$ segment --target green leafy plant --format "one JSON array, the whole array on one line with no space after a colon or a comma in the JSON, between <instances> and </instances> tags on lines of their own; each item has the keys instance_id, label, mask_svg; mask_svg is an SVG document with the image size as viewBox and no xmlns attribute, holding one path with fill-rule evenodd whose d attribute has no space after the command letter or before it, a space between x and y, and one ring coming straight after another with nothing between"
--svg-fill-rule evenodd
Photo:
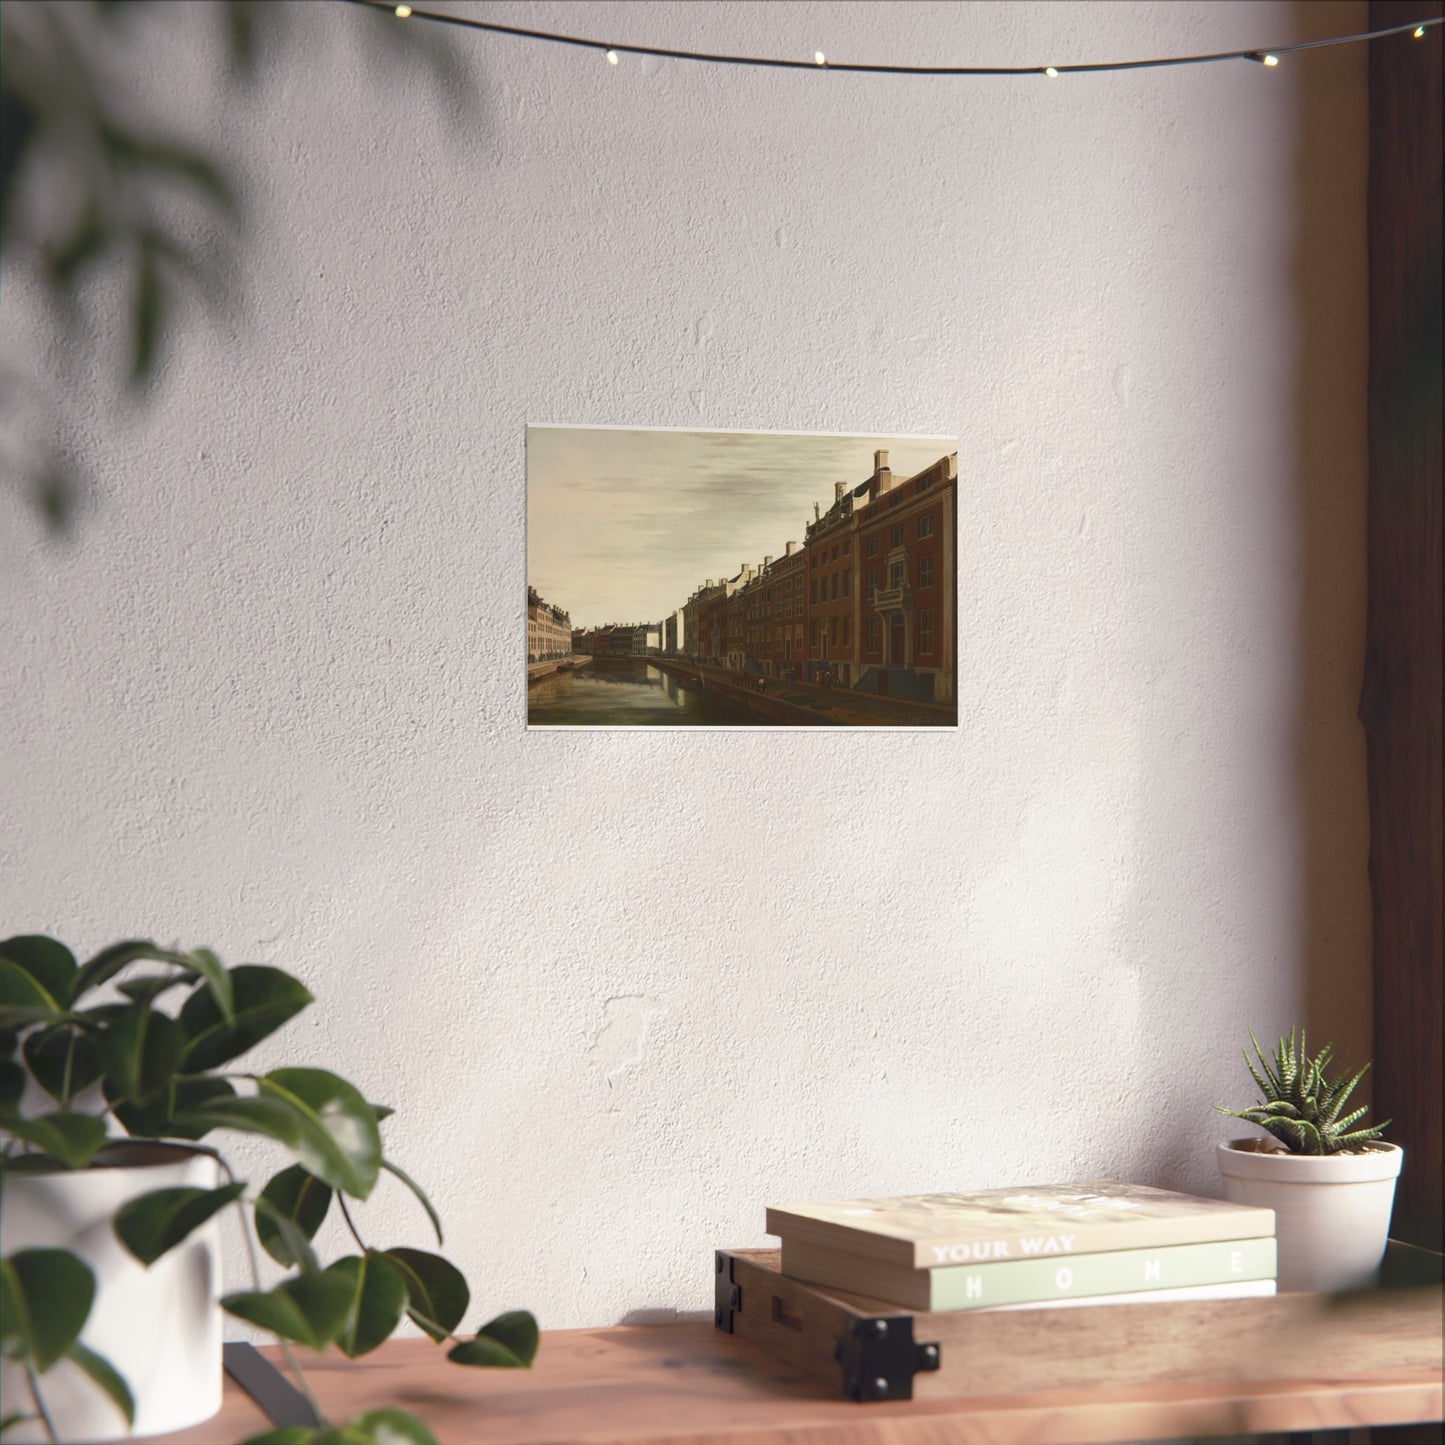
<instances>
[{"instance_id":1,"label":"green leafy plant","mask_svg":"<svg viewBox=\"0 0 1445 1445\"><path fill-rule=\"evenodd\" d=\"M1350 1078L1330 1081L1324 1072L1333 1054L1333 1044L1327 1044L1313 1060L1308 1055L1304 1025L1298 1026L1298 1044L1293 1026L1288 1039L1280 1039L1272 1061L1266 1059L1251 1030L1250 1037L1261 1068L1257 1071L1247 1051L1243 1051L1247 1066L1263 1097L1261 1101L1240 1111L1216 1106L1218 1112L1257 1124L1279 1140L1290 1153L1301 1155L1328 1155L1351 1149L1381 1137L1390 1120L1372 1128L1350 1129L1369 1111L1366 1105L1344 1115L1345 1103L1370 1066L1368 1062Z\"/></svg>"},{"instance_id":2,"label":"green leafy plant","mask_svg":"<svg viewBox=\"0 0 1445 1445\"><path fill-rule=\"evenodd\" d=\"M406 1246L375 1248L361 1238L346 1200L367 1200L385 1172L417 1196L441 1247L441 1222L423 1190L384 1153L379 1124L392 1110L369 1102L344 1078L313 1066L279 1068L260 1075L236 1070L235 1060L309 1006L313 996L297 979L272 966L226 966L209 949L171 950L147 941L118 942L81 965L68 947L49 937L29 934L0 941L0 1177L36 1167L82 1169L122 1139L184 1141L215 1156L227 1182L215 1189L165 1188L139 1196L118 1210L112 1227L126 1250L147 1267L225 1207L238 1208L247 1236L254 1288L221 1299L228 1313L276 1335L304 1393L314 1402L289 1344L361 1357L389 1337L405 1315L460 1365L529 1367L538 1345L537 1324L528 1311L505 1312L462 1339L455 1334L471 1304L463 1275L442 1255ZM22 1249L0 1261L0 1354L23 1365L34 1411L54 1439L42 1378L62 1358L78 1366L132 1422L135 1410L128 1385L110 1363L79 1342L97 1290L89 1264L65 1249ZM434 1445L423 1423L399 1410L372 1411L336 1430L318 1409L319 1429L291 1427L255 1438L276 1445L336 1440ZM285 1147L293 1161L253 1193L205 1138L227 1131L263 1136ZM311 1243L334 1206L358 1250L322 1268ZM271 1289L262 1288L250 1229L263 1250L291 1273ZM32 1415L7 1411L0 1430ZM47 1099L38 1110L21 1111L31 1096ZM80 1107L81 1095L99 1099L95 1110Z\"/></svg>"}]
</instances>

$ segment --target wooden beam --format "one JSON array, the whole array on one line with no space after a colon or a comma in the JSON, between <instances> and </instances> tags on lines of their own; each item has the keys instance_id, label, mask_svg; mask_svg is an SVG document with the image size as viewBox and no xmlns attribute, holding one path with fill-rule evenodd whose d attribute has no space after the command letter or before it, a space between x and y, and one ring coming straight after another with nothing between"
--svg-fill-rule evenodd
<instances>
[{"instance_id":1,"label":"wooden beam","mask_svg":"<svg viewBox=\"0 0 1445 1445\"><path fill-rule=\"evenodd\" d=\"M1370 166L1368 200L1370 327L1368 422L1369 448L1367 647L1359 714L1367 735L1372 905L1375 1118L1394 1118L1386 1134L1407 1152L1391 1229L1394 1236L1439 1250L1442 1239L1442 892L1442 276L1442 32L1436 28L1417 41L1407 35L1374 42L1369 47ZM1440 0L1371 0L1370 28L1405 24L1441 15Z\"/></svg>"}]
</instances>

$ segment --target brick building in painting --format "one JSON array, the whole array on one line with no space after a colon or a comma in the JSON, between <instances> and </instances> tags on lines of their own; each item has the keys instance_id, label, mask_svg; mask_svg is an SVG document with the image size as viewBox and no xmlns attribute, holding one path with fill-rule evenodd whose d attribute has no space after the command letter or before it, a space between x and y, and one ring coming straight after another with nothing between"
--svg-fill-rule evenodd
<instances>
[{"instance_id":1,"label":"brick building in painting","mask_svg":"<svg viewBox=\"0 0 1445 1445\"><path fill-rule=\"evenodd\" d=\"M801 547L790 540L781 556L765 556L758 565L743 563L733 578L705 580L663 623L600 628L588 636L597 655L632 656L660 653L754 677L819 679L827 674L834 687L924 702L956 702L956 453L944 456L909 478L894 478L886 451L875 451L873 473L856 487L839 481L826 513L816 504Z\"/></svg>"}]
</instances>

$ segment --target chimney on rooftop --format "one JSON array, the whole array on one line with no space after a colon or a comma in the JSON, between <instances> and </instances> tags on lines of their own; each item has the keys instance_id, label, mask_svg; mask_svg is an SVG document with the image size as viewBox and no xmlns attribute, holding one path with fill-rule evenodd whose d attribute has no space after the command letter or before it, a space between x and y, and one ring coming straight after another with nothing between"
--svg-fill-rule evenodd
<instances>
[{"instance_id":1,"label":"chimney on rooftop","mask_svg":"<svg viewBox=\"0 0 1445 1445\"><path fill-rule=\"evenodd\" d=\"M875 467L874 480L876 487L875 494L887 493L891 489L892 481L891 470L889 466L889 454L887 450L876 450L875 455Z\"/></svg>"},{"instance_id":2,"label":"chimney on rooftop","mask_svg":"<svg viewBox=\"0 0 1445 1445\"><path fill-rule=\"evenodd\" d=\"M765 555L763 563L763 568L766 569L772 565L773 559L772 555Z\"/></svg>"},{"instance_id":3,"label":"chimney on rooftop","mask_svg":"<svg viewBox=\"0 0 1445 1445\"><path fill-rule=\"evenodd\" d=\"M798 544L795 540L790 540L786 542L786 556L790 557L794 554Z\"/></svg>"}]
</instances>

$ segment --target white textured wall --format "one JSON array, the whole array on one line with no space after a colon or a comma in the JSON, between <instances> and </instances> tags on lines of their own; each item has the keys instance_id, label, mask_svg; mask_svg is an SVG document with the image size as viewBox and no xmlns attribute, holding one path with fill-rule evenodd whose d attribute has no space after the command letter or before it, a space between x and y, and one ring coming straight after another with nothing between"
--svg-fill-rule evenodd
<instances>
[{"instance_id":1,"label":"white textured wall","mask_svg":"<svg viewBox=\"0 0 1445 1445\"><path fill-rule=\"evenodd\" d=\"M395 1108L391 1152L433 1190L482 1312L531 1305L548 1327L611 1322L634 1310L706 1308L713 1246L760 1243L767 1201L1116 1175L1213 1191L1214 1103L1240 1100L1244 1030L1278 1031L1306 1006L1352 1060L1369 1048L1364 753L1354 716L1364 625L1364 54L1067 79L895 79L703 69L452 34L481 98L471 123L416 76L394 77L352 34L385 20L339 6L304 5L254 96L226 92L195 14L178 13L150 50L155 112L224 147L254 198L236 325L191 325L146 415L64 397L97 488L72 544L56 545L9 491L0 500L0 923L60 933L83 951L136 931L298 971L321 1001L260 1058L331 1066ZM959 436L961 726L952 734L524 732L524 426L528 421L951 433ZM1362 5L457 3L489 18L654 43L842 59L1036 64L1220 49L1363 28ZM411 1198L384 1184L363 1216L381 1244L427 1239ZM11 361L44 357L45 329L13 285L0 315Z\"/></svg>"}]
</instances>

